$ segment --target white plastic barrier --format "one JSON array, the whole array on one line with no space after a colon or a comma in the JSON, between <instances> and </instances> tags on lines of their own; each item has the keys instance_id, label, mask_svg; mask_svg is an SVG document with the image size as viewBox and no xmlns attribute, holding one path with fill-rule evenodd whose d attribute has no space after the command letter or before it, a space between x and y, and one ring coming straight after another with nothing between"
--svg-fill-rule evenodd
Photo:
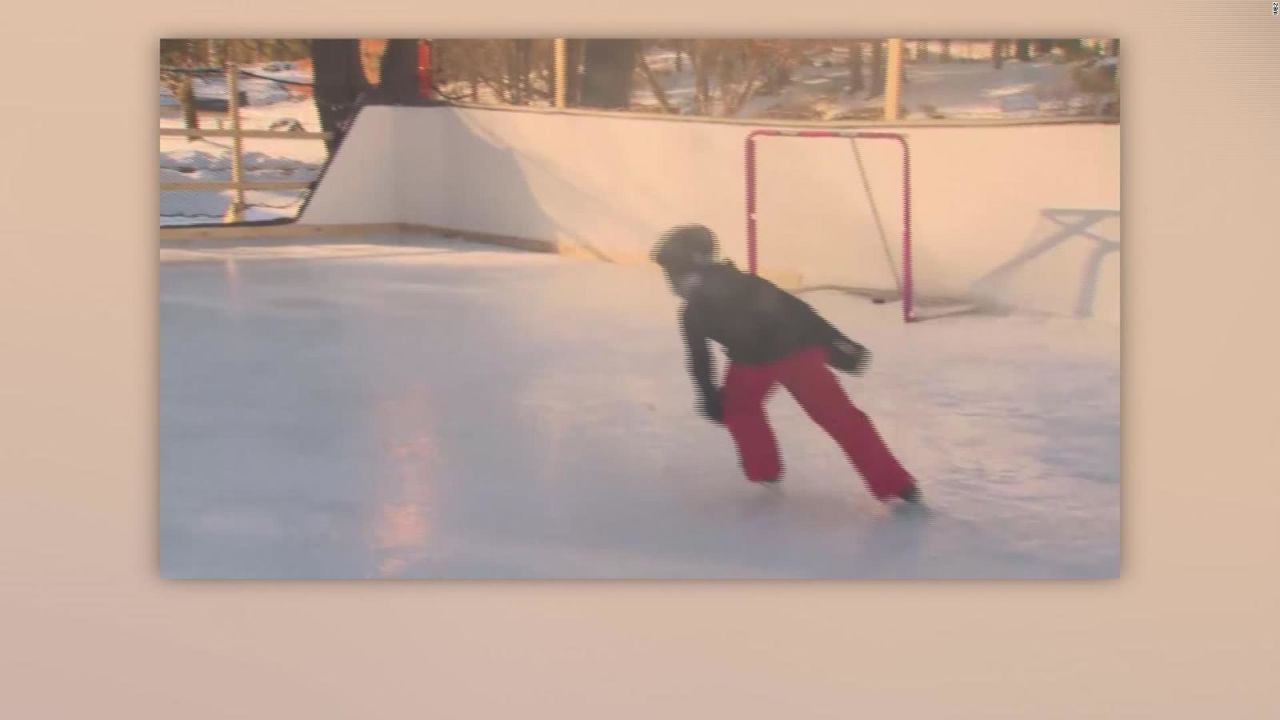
<instances>
[{"instance_id":1,"label":"white plastic barrier","mask_svg":"<svg viewBox=\"0 0 1280 720\"><path fill-rule=\"evenodd\" d=\"M572 244L607 260L641 261L663 228L698 221L716 229L728 256L745 263L744 138L754 126L621 115L444 108L371 108L364 110L299 221L304 224L403 223ZM1055 124L1015 126L875 128L907 135L910 146L915 283L919 297L989 298L1021 308L1116 321L1120 314L1120 130L1112 124ZM892 287L893 279L881 236L886 235L893 267L900 267L902 167L898 144L859 140L857 156L847 139L766 138L760 142L758 164L760 261L762 270L791 275L800 283Z\"/></svg>"}]
</instances>

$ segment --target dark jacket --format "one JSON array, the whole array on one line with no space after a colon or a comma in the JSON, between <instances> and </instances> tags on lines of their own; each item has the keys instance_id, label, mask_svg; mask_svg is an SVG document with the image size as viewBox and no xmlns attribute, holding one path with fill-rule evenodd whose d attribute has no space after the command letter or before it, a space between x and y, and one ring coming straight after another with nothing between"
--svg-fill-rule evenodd
<instances>
[{"instance_id":1,"label":"dark jacket","mask_svg":"<svg viewBox=\"0 0 1280 720\"><path fill-rule=\"evenodd\" d=\"M696 386L705 398L716 395L709 341L720 343L731 362L751 365L772 363L798 351L816 346L829 347L837 340L850 341L806 303L759 276L741 272L729 262L723 262L703 271L703 282L694 292L682 310L681 327L689 355L689 368Z\"/></svg>"}]
</instances>

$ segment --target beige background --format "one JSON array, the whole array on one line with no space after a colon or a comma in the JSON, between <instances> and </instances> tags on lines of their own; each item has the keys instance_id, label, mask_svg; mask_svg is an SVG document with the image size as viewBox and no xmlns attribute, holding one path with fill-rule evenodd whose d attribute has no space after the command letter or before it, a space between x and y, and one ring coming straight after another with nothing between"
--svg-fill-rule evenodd
<instances>
[{"instance_id":1,"label":"beige background","mask_svg":"<svg viewBox=\"0 0 1280 720\"><path fill-rule=\"evenodd\" d=\"M0 209L0 702L3 718L770 718L1280 718L1277 552L1280 547L1280 394L1276 379L1280 94L1280 19L1270 16L1270 2L1025 2L777 4L747 12L736 2L581 3L588 14L509 0L499 12L481 4L376 1L343 17L317 16L313 1L169 2L31 3L8 11L0 36ZM1126 561L1123 580L1097 583L184 583L159 581L156 571L155 68L159 36L551 35L558 26L576 35L993 35L1117 35L1123 38L1126 281L1125 408Z\"/></svg>"}]
</instances>

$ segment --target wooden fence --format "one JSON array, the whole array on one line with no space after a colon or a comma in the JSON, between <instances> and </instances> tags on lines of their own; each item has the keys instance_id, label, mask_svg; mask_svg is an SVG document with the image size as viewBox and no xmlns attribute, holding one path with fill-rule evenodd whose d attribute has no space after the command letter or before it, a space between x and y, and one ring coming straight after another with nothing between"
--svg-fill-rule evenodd
<instances>
[{"instance_id":1,"label":"wooden fence","mask_svg":"<svg viewBox=\"0 0 1280 720\"><path fill-rule=\"evenodd\" d=\"M231 163L232 179L228 181L183 181L159 183L159 191L204 191L233 190L235 194L223 217L224 222L237 222L243 219L245 207L244 192L255 190L298 190L312 187L313 181L245 181L243 175L243 138L299 139L327 139L331 137L330 133L292 131L246 130L241 127L238 77L239 69L235 63L227 63L226 68L226 79L228 91L228 113L231 129L167 128L159 128L159 137L232 137L232 150Z\"/></svg>"}]
</instances>

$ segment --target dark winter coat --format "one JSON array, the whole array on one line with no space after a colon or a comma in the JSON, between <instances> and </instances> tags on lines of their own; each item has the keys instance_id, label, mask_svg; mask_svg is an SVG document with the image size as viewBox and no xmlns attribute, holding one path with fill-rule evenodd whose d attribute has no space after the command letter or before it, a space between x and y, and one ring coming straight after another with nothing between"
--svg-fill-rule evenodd
<instances>
[{"instance_id":1,"label":"dark winter coat","mask_svg":"<svg viewBox=\"0 0 1280 720\"><path fill-rule=\"evenodd\" d=\"M681 327L689 357L689 369L695 384L705 400L717 396L709 342L714 341L721 345L731 362L750 365L770 364L803 349L821 346L830 349L840 340L854 352L831 351L831 365L851 371L859 371L866 360L866 349L847 338L806 303L756 275L744 273L727 261L702 270L702 282L692 293L681 312Z\"/></svg>"}]
</instances>

